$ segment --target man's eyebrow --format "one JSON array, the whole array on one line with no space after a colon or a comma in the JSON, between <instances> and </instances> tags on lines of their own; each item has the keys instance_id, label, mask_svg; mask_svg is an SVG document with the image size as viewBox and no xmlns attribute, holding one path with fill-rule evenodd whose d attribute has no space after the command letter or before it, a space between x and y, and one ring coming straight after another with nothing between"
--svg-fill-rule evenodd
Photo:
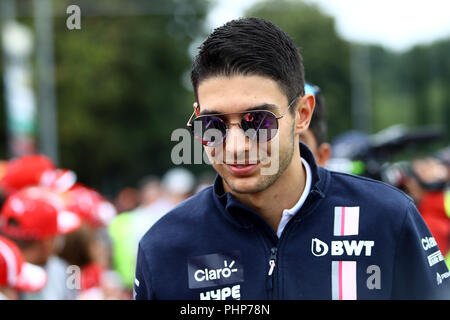
<instances>
[{"instance_id":1,"label":"man's eyebrow","mask_svg":"<svg viewBox=\"0 0 450 320\"><path fill-rule=\"evenodd\" d=\"M236 113L243 113L251 111L260 110L269 111L273 111L271 112L277 111L280 109L277 105L265 103L245 109ZM230 113L223 113L218 111L206 109L202 110L199 115L203 115L220 114L232 114Z\"/></svg>"}]
</instances>

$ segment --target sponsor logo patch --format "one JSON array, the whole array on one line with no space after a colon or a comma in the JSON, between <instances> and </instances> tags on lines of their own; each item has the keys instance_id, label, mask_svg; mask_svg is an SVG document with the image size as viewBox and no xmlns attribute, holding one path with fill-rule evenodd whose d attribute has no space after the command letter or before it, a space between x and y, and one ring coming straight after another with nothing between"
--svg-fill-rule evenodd
<instances>
[{"instance_id":1,"label":"sponsor logo patch","mask_svg":"<svg viewBox=\"0 0 450 320\"><path fill-rule=\"evenodd\" d=\"M437 285L443 284L442 283L443 279L445 279L449 277L450 277L450 271L448 271L442 274L436 273L436 275Z\"/></svg>"},{"instance_id":2,"label":"sponsor logo patch","mask_svg":"<svg viewBox=\"0 0 450 320\"><path fill-rule=\"evenodd\" d=\"M188 258L188 265L189 287L191 289L204 288L209 287L220 286L239 283L244 281L243 268L239 251L232 251L234 252L211 254L193 257Z\"/></svg>"},{"instance_id":3,"label":"sponsor logo patch","mask_svg":"<svg viewBox=\"0 0 450 320\"><path fill-rule=\"evenodd\" d=\"M372 248L374 247L375 243L374 241L366 240L336 240L332 241L330 246L326 243L317 238L313 238L311 244L311 250L313 254L318 257L326 255L330 251L331 256L340 256L344 255L351 256L371 256L372 252Z\"/></svg>"},{"instance_id":4,"label":"sponsor logo patch","mask_svg":"<svg viewBox=\"0 0 450 320\"><path fill-rule=\"evenodd\" d=\"M441 252L439 250L431 254L427 257L428 261L430 267L444 260L444 258Z\"/></svg>"},{"instance_id":5,"label":"sponsor logo patch","mask_svg":"<svg viewBox=\"0 0 450 320\"><path fill-rule=\"evenodd\" d=\"M437 246L437 242L435 241L434 237L424 237L426 238L422 238L421 241L423 249L426 251L429 249Z\"/></svg>"},{"instance_id":6,"label":"sponsor logo patch","mask_svg":"<svg viewBox=\"0 0 450 320\"><path fill-rule=\"evenodd\" d=\"M241 295L240 294L240 285L235 285L231 287L226 287L219 289L212 290L205 292L201 292L200 295L200 300L240 300Z\"/></svg>"}]
</instances>

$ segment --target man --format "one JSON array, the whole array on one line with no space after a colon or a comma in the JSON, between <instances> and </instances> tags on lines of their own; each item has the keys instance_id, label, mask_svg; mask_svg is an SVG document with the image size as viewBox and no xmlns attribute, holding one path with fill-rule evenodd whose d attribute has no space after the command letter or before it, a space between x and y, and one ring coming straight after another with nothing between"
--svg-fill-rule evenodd
<instances>
[{"instance_id":1,"label":"man","mask_svg":"<svg viewBox=\"0 0 450 320\"><path fill-rule=\"evenodd\" d=\"M213 185L185 201L163 217L144 235L139 245L135 284L135 299L380 299L437 298L447 282L449 274L440 251L432 245L423 244L432 237L410 198L398 190L376 181L329 171L316 165L311 151L303 144L299 144L299 135L307 129L314 109L314 95L304 93L304 74L301 57L291 39L281 29L269 22L255 17L232 21L215 30L203 43L193 65L191 77L196 100L194 114L187 124L202 143L218 176ZM255 147L259 153L256 158L254 152Z\"/></svg>"},{"instance_id":2,"label":"man","mask_svg":"<svg viewBox=\"0 0 450 320\"><path fill-rule=\"evenodd\" d=\"M405 191L414 199L418 209L433 235L436 242L440 250L447 259L447 265L450 265L450 223L449 219L450 215L450 189L446 188L446 184L450 177L450 173L443 162L439 159L430 157L418 159L413 160L407 170L403 180Z\"/></svg>"},{"instance_id":3,"label":"man","mask_svg":"<svg viewBox=\"0 0 450 320\"><path fill-rule=\"evenodd\" d=\"M4 237L0 236L0 300L19 300L21 292L35 292L41 290L45 285L47 281L47 275L44 269L35 265L26 262L19 249L15 243Z\"/></svg>"},{"instance_id":4,"label":"man","mask_svg":"<svg viewBox=\"0 0 450 320\"><path fill-rule=\"evenodd\" d=\"M116 217L108 227L109 234L112 240L112 252L113 264L131 295L134 283L134 275L136 267L136 255L139 241L148 229L157 221L179 203L187 198L192 192L195 181L193 174L186 169L180 168L172 168L166 172L162 178L159 194L150 202L141 201L141 205L132 211L122 213ZM141 195L144 195L145 191L148 187L148 183L141 186ZM142 201L149 198L141 196ZM154 180L148 182L153 184Z\"/></svg>"},{"instance_id":5,"label":"man","mask_svg":"<svg viewBox=\"0 0 450 320\"><path fill-rule=\"evenodd\" d=\"M44 268L48 275L47 285L40 291L36 293L24 293L21 298L25 300L54 300L73 299L78 293L67 286L67 264L55 255L62 235L69 234L81 226L81 220L77 214L67 211L63 201L59 195L43 187L27 187L16 192L8 197L2 208L0 216L0 233L15 242L21 250L26 261Z\"/></svg>"},{"instance_id":6,"label":"man","mask_svg":"<svg viewBox=\"0 0 450 320\"><path fill-rule=\"evenodd\" d=\"M9 160L6 164L4 170L3 175L0 175L0 190L4 192L6 195L10 195L23 188L31 186L41 186L53 189L57 192L64 192L70 189L76 183L76 174L71 170L56 168L51 159L46 156L39 154L32 154Z\"/></svg>"},{"instance_id":7,"label":"man","mask_svg":"<svg viewBox=\"0 0 450 320\"><path fill-rule=\"evenodd\" d=\"M313 114L308 129L303 132L299 135L300 141L306 144L312 152L318 165L325 167L331 155L331 147L327 140L327 135L326 112L325 101L319 87L306 82L305 87L305 94L312 94L315 98L315 105Z\"/></svg>"}]
</instances>

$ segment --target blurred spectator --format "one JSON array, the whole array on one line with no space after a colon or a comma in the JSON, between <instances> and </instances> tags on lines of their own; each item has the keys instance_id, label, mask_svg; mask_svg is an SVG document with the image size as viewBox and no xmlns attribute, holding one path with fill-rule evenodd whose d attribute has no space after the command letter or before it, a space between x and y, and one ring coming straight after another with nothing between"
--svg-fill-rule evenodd
<instances>
[{"instance_id":1,"label":"blurred spectator","mask_svg":"<svg viewBox=\"0 0 450 320\"><path fill-rule=\"evenodd\" d=\"M81 221L77 214L65 210L64 201L55 193L42 187L29 187L18 191L8 197L2 208L0 219L0 232L18 245L27 261L33 264L43 266L48 275L48 283L40 292L32 294L24 294L22 299L73 299L75 293L67 287L66 282L67 276L66 272L68 264L56 256L61 238L57 236L69 234L81 226Z\"/></svg>"},{"instance_id":2,"label":"blurred spectator","mask_svg":"<svg viewBox=\"0 0 450 320\"><path fill-rule=\"evenodd\" d=\"M20 297L20 292L35 292L41 290L46 285L47 279L47 275L44 269L26 262L17 245L13 242L4 237L0 236L0 300L18 300Z\"/></svg>"},{"instance_id":3,"label":"blurred spectator","mask_svg":"<svg viewBox=\"0 0 450 320\"><path fill-rule=\"evenodd\" d=\"M138 191L139 195L139 205L145 207L150 205L156 201L162 196L163 192L161 185L160 179L156 176L145 176L139 183L139 187Z\"/></svg>"},{"instance_id":4,"label":"blurred spectator","mask_svg":"<svg viewBox=\"0 0 450 320\"><path fill-rule=\"evenodd\" d=\"M69 264L77 266L81 269L80 292L77 299L125 299L119 277L110 270L111 265L110 261L111 243L106 228L112 219L116 216L117 212L113 205L96 191L80 184L78 184L63 195L67 209L79 215L83 222L82 226L77 230L66 236L65 243L60 255Z\"/></svg>"},{"instance_id":5,"label":"blurred spectator","mask_svg":"<svg viewBox=\"0 0 450 320\"><path fill-rule=\"evenodd\" d=\"M306 144L314 154L317 164L321 166L325 166L331 155L331 147L327 140L327 136L326 107L324 98L319 87L308 83L305 83L305 94L313 94L315 98L315 106L309 127L306 131L299 136L301 142Z\"/></svg>"},{"instance_id":6,"label":"blurred spectator","mask_svg":"<svg viewBox=\"0 0 450 320\"><path fill-rule=\"evenodd\" d=\"M441 150L437 153L437 156L447 168L448 171L450 172L450 150L450 146L447 146L447 147ZM450 178L450 173L449 174L449 180Z\"/></svg>"},{"instance_id":7,"label":"blurred spectator","mask_svg":"<svg viewBox=\"0 0 450 320\"><path fill-rule=\"evenodd\" d=\"M66 192L61 194L67 208L70 211L78 214L83 221L95 228L99 228L108 225L117 214L116 208L105 198L100 193L93 189L85 186L79 183L76 184L76 185Z\"/></svg>"},{"instance_id":8,"label":"blurred spectator","mask_svg":"<svg viewBox=\"0 0 450 320\"><path fill-rule=\"evenodd\" d=\"M6 172L6 167L8 162L3 160L0 160L0 182L1 180L5 174Z\"/></svg>"},{"instance_id":9,"label":"blurred spectator","mask_svg":"<svg viewBox=\"0 0 450 320\"><path fill-rule=\"evenodd\" d=\"M139 202L138 190L135 189L135 188L127 187L119 191L114 202L115 206L117 209L119 213L126 212L132 210L138 206Z\"/></svg>"},{"instance_id":10,"label":"blurred spectator","mask_svg":"<svg viewBox=\"0 0 450 320\"><path fill-rule=\"evenodd\" d=\"M175 206L192 195L195 183L195 178L187 169L179 168L175 168L168 171L163 177L161 183L161 193L158 200L152 201L150 205L143 204L132 211L121 214L115 218L109 227L109 232L113 242L113 263L114 267L119 273L124 283L131 292L133 287L138 244L141 238L145 233L158 220ZM149 185L143 184L142 187L146 188Z\"/></svg>"},{"instance_id":11,"label":"blurred spectator","mask_svg":"<svg viewBox=\"0 0 450 320\"><path fill-rule=\"evenodd\" d=\"M8 161L4 169L4 174L0 182L0 186L6 194L11 194L20 189L29 186L35 186L39 184L42 174L48 170L54 170L56 169L51 159L42 155L29 155Z\"/></svg>"},{"instance_id":12,"label":"blurred spectator","mask_svg":"<svg viewBox=\"0 0 450 320\"><path fill-rule=\"evenodd\" d=\"M193 190L195 183L195 178L189 170L182 168L173 168L166 172L162 179L162 185L164 193L163 196L163 201L168 201L173 206L178 204L189 197L193 194Z\"/></svg>"},{"instance_id":13,"label":"blurred spectator","mask_svg":"<svg viewBox=\"0 0 450 320\"><path fill-rule=\"evenodd\" d=\"M430 158L417 159L412 162L408 173L405 177L405 190L416 202L418 209L433 235L441 252L449 257L448 253L450 249L450 207L446 204L446 200L450 195L450 191L444 187L449 180L449 172L446 166L440 160L429 157Z\"/></svg>"},{"instance_id":14,"label":"blurred spectator","mask_svg":"<svg viewBox=\"0 0 450 320\"><path fill-rule=\"evenodd\" d=\"M60 256L70 264L80 267L81 271L79 294L76 299L94 299L98 300L117 299L130 299L131 297L126 295L118 275L111 271L109 261L105 261L105 257L111 248L106 247L100 231L85 222L80 228L66 237L65 244Z\"/></svg>"},{"instance_id":15,"label":"blurred spectator","mask_svg":"<svg viewBox=\"0 0 450 320\"><path fill-rule=\"evenodd\" d=\"M51 188L59 192L64 192L73 186L76 181L76 174L72 171L64 169L60 169L56 168L51 159L43 155L33 154L8 161L3 169L4 173L0 180L0 187L7 196L25 187L32 186L43 186Z\"/></svg>"},{"instance_id":16,"label":"blurred spectator","mask_svg":"<svg viewBox=\"0 0 450 320\"><path fill-rule=\"evenodd\" d=\"M449 179L449 173L447 168L439 159L428 157L426 158L414 160L411 164L411 169L405 182L407 189L407 191L417 203L420 203L428 191L440 191L444 189L445 185Z\"/></svg>"}]
</instances>

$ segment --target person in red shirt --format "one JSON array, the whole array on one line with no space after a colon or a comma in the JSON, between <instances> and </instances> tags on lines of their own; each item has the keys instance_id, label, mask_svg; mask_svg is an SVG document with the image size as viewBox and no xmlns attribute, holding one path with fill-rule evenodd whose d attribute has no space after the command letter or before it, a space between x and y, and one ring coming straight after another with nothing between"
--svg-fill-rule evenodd
<instances>
[{"instance_id":1,"label":"person in red shirt","mask_svg":"<svg viewBox=\"0 0 450 320\"><path fill-rule=\"evenodd\" d=\"M81 222L77 214L66 211L62 200L57 193L43 187L26 187L10 195L6 200L2 208L0 216L0 231L2 235L15 242L19 247L26 261L33 264L41 266L47 271L48 275L47 285L37 293L21 295L23 299L70 299L71 293L66 286L66 264L55 256L62 236L71 233L79 227Z\"/></svg>"},{"instance_id":2,"label":"person in red shirt","mask_svg":"<svg viewBox=\"0 0 450 320\"><path fill-rule=\"evenodd\" d=\"M446 199L449 199L450 191L445 189L445 182L449 180L449 174L448 169L439 159L431 158L417 159L411 163L411 174L406 177L405 182L406 191L414 199L417 204L418 209L433 235L436 243L443 254L447 255L450 249L450 209L446 203Z\"/></svg>"},{"instance_id":3,"label":"person in red shirt","mask_svg":"<svg viewBox=\"0 0 450 320\"><path fill-rule=\"evenodd\" d=\"M12 241L0 235L0 300L18 300L20 297L19 292L33 292L40 291L46 285L47 279L47 273L43 268L26 262L18 246Z\"/></svg>"}]
</instances>

